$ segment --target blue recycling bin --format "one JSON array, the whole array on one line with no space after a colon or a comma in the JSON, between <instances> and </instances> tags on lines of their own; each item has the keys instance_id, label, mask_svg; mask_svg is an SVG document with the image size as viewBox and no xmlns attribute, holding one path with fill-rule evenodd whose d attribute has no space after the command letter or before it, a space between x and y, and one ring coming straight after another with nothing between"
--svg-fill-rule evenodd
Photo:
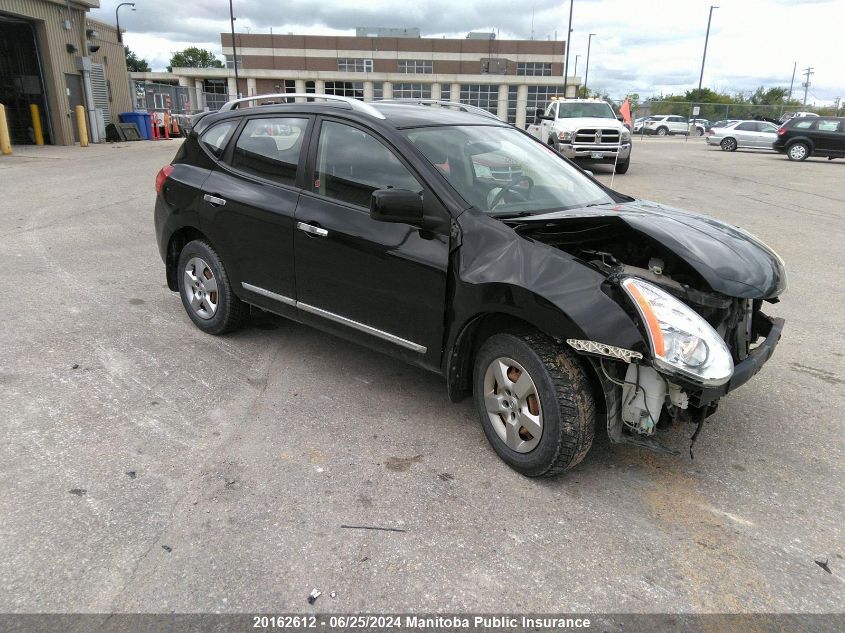
<instances>
[{"instance_id":1,"label":"blue recycling bin","mask_svg":"<svg viewBox=\"0 0 845 633\"><path fill-rule=\"evenodd\" d=\"M143 139L152 140L152 131L151 129L149 113L145 112L138 112L135 111L131 112L119 113L119 120L124 123L135 123Z\"/></svg>"}]
</instances>

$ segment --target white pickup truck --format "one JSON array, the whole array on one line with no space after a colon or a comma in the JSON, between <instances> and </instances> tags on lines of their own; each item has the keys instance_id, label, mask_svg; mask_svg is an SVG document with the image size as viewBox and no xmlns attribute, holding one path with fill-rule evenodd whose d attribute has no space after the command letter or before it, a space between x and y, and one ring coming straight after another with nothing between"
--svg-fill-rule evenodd
<instances>
[{"instance_id":1,"label":"white pickup truck","mask_svg":"<svg viewBox=\"0 0 845 633\"><path fill-rule=\"evenodd\" d=\"M630 132L617 118L611 106L606 101L595 99L560 99L551 101L543 113L538 110L536 120L527 127L527 132L551 146L570 159L593 163L615 164L615 173L624 174L629 169L632 146Z\"/></svg>"}]
</instances>

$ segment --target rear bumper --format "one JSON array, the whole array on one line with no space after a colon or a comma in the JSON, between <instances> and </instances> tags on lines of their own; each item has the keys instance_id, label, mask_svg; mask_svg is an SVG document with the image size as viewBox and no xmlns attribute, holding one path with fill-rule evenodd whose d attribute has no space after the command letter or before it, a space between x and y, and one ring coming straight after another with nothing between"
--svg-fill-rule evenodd
<instances>
[{"instance_id":1,"label":"rear bumper","mask_svg":"<svg viewBox=\"0 0 845 633\"><path fill-rule=\"evenodd\" d=\"M699 407L715 401L730 392L740 387L753 377L771 357L781 337L785 321L781 318L775 318L759 313L759 320L757 324L757 331L765 337L764 341L749 353L745 359L735 366L733 375L729 381L723 385L704 389L693 398Z\"/></svg>"}]
</instances>

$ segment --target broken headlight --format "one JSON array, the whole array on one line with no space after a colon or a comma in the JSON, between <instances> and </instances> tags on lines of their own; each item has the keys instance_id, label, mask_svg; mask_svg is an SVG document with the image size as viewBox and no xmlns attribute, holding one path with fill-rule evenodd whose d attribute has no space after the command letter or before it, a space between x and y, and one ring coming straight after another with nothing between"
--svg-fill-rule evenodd
<instances>
[{"instance_id":1,"label":"broken headlight","mask_svg":"<svg viewBox=\"0 0 845 633\"><path fill-rule=\"evenodd\" d=\"M622 281L622 286L633 301L647 330L654 358L655 367L671 373L677 373L695 382L710 386L721 385L728 381L733 373L733 360L725 342L706 320L689 307L658 287L641 279L631 277Z\"/></svg>"}]
</instances>

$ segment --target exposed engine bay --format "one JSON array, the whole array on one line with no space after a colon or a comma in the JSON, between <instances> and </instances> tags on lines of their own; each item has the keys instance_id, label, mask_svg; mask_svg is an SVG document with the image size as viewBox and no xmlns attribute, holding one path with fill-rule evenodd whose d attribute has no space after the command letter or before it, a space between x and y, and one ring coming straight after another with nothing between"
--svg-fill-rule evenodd
<instances>
[{"instance_id":1,"label":"exposed engine bay","mask_svg":"<svg viewBox=\"0 0 845 633\"><path fill-rule=\"evenodd\" d=\"M725 342L735 365L745 360L758 341L769 332L759 314L763 299L734 297L717 292L687 261L650 236L635 230L619 218L610 216L571 217L551 223L525 223L514 228L523 237L539 241L564 251L604 274L608 281L608 292L614 292L624 278L633 277L648 281L675 297L705 319ZM621 358L620 353L586 348L584 340L571 345L589 356L603 384L608 405L607 418L608 433L612 441L638 444L665 452L676 453L656 441L655 434L659 428L675 427L684 422L697 425L691 441L694 443L707 417L716 411L718 399L711 399L707 390L691 381L670 378L642 360ZM632 318L637 318L636 311L631 309Z\"/></svg>"}]
</instances>

